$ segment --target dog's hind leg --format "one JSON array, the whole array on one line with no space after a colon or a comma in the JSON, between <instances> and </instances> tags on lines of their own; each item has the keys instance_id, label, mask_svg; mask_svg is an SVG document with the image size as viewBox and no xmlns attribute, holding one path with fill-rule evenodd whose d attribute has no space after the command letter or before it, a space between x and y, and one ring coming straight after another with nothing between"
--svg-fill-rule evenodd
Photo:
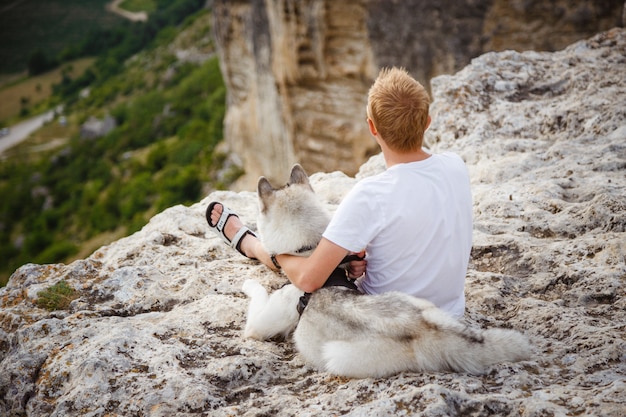
<instances>
[{"instance_id":1,"label":"dog's hind leg","mask_svg":"<svg viewBox=\"0 0 626 417\"><path fill-rule=\"evenodd\" d=\"M267 291L257 282L253 280L246 280L243 285L242 289L246 295L250 297L247 320L243 337L261 340L266 340L278 335L285 337L295 328L298 322L299 316L296 308L298 300L302 293L292 285L288 285L276 291L269 297Z\"/></svg>"},{"instance_id":2,"label":"dog's hind leg","mask_svg":"<svg viewBox=\"0 0 626 417\"><path fill-rule=\"evenodd\" d=\"M352 378L382 377L391 375L409 368L413 358L407 355L410 351L406 343L389 339L357 339L355 340L336 340L325 343L323 347L324 370L334 374Z\"/></svg>"}]
</instances>

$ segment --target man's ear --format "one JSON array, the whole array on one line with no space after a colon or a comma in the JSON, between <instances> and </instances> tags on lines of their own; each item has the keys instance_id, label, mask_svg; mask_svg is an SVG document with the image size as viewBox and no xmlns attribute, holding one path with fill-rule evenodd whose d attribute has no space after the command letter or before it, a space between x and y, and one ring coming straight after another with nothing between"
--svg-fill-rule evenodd
<instances>
[{"instance_id":1,"label":"man's ear","mask_svg":"<svg viewBox=\"0 0 626 417\"><path fill-rule=\"evenodd\" d=\"M373 122L369 117L367 120L368 121L368 125L370 132L373 136L377 136L378 134L377 130Z\"/></svg>"},{"instance_id":2,"label":"man's ear","mask_svg":"<svg viewBox=\"0 0 626 417\"><path fill-rule=\"evenodd\" d=\"M427 123L425 128L424 131L428 130L428 128L429 128L432 121L432 119L430 115L428 115Z\"/></svg>"}]
</instances>

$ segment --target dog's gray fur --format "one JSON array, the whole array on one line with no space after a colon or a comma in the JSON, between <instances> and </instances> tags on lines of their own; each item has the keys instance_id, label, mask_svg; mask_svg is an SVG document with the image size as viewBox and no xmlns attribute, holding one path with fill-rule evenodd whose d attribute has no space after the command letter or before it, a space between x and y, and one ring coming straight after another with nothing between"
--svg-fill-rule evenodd
<instances>
[{"instance_id":1,"label":"dog's gray fur","mask_svg":"<svg viewBox=\"0 0 626 417\"><path fill-rule=\"evenodd\" d=\"M251 298L244 336L264 341L277 335L288 336L295 328L294 337L297 349L306 361L320 369L334 374L355 378L388 376L403 371L439 371L448 370L481 374L489 366L500 362L524 360L530 357L530 346L526 338L518 332L504 329L472 330L427 301L403 293L393 292L377 295L364 295L356 291L341 287L322 288L312 294L308 305L300 317L296 309L302 291L289 284L270 295L256 280L246 280L242 290ZM259 179L258 188L260 211L258 226L263 244L269 252L307 255L310 251L301 253L298 249L312 247L318 243L329 219L329 215L315 195L305 172L299 165L294 165L289 182L283 188L275 189L264 176Z\"/></svg>"}]
</instances>

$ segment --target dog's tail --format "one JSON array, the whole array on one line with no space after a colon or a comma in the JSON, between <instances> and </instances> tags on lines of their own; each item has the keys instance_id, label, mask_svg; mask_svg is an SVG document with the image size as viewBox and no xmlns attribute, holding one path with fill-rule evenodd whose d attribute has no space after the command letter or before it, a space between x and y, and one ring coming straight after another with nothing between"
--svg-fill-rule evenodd
<instances>
[{"instance_id":1,"label":"dog's tail","mask_svg":"<svg viewBox=\"0 0 626 417\"><path fill-rule=\"evenodd\" d=\"M529 359L531 355L531 347L527 338L518 331L508 329L496 328L481 330L472 329L451 318L432 311L432 317L427 311L424 317L429 325L433 326L433 334L428 341L415 340L413 344L418 358L423 357L426 361L422 364L425 370L431 370L428 365L435 365L435 368L447 368L454 371L478 374L485 372L486 368L492 365L505 362L514 362Z\"/></svg>"},{"instance_id":2,"label":"dog's tail","mask_svg":"<svg viewBox=\"0 0 626 417\"><path fill-rule=\"evenodd\" d=\"M487 367L504 362L514 362L529 359L531 355L530 344L525 336L514 330L494 328L479 332L477 337L466 338L464 334L455 337L460 343L455 346L447 346L441 353L441 359L451 370L476 374L484 373Z\"/></svg>"}]
</instances>

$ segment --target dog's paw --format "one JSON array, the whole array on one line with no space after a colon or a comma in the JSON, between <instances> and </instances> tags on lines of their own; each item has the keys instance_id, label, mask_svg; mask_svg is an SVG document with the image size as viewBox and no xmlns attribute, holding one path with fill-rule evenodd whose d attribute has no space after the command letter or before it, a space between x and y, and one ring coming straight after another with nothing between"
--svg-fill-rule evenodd
<instances>
[{"instance_id":1,"label":"dog's paw","mask_svg":"<svg viewBox=\"0 0 626 417\"><path fill-rule=\"evenodd\" d=\"M265 290L256 280L250 279L246 279L242 286L242 291L249 297L251 297L260 290L265 291Z\"/></svg>"}]
</instances>

